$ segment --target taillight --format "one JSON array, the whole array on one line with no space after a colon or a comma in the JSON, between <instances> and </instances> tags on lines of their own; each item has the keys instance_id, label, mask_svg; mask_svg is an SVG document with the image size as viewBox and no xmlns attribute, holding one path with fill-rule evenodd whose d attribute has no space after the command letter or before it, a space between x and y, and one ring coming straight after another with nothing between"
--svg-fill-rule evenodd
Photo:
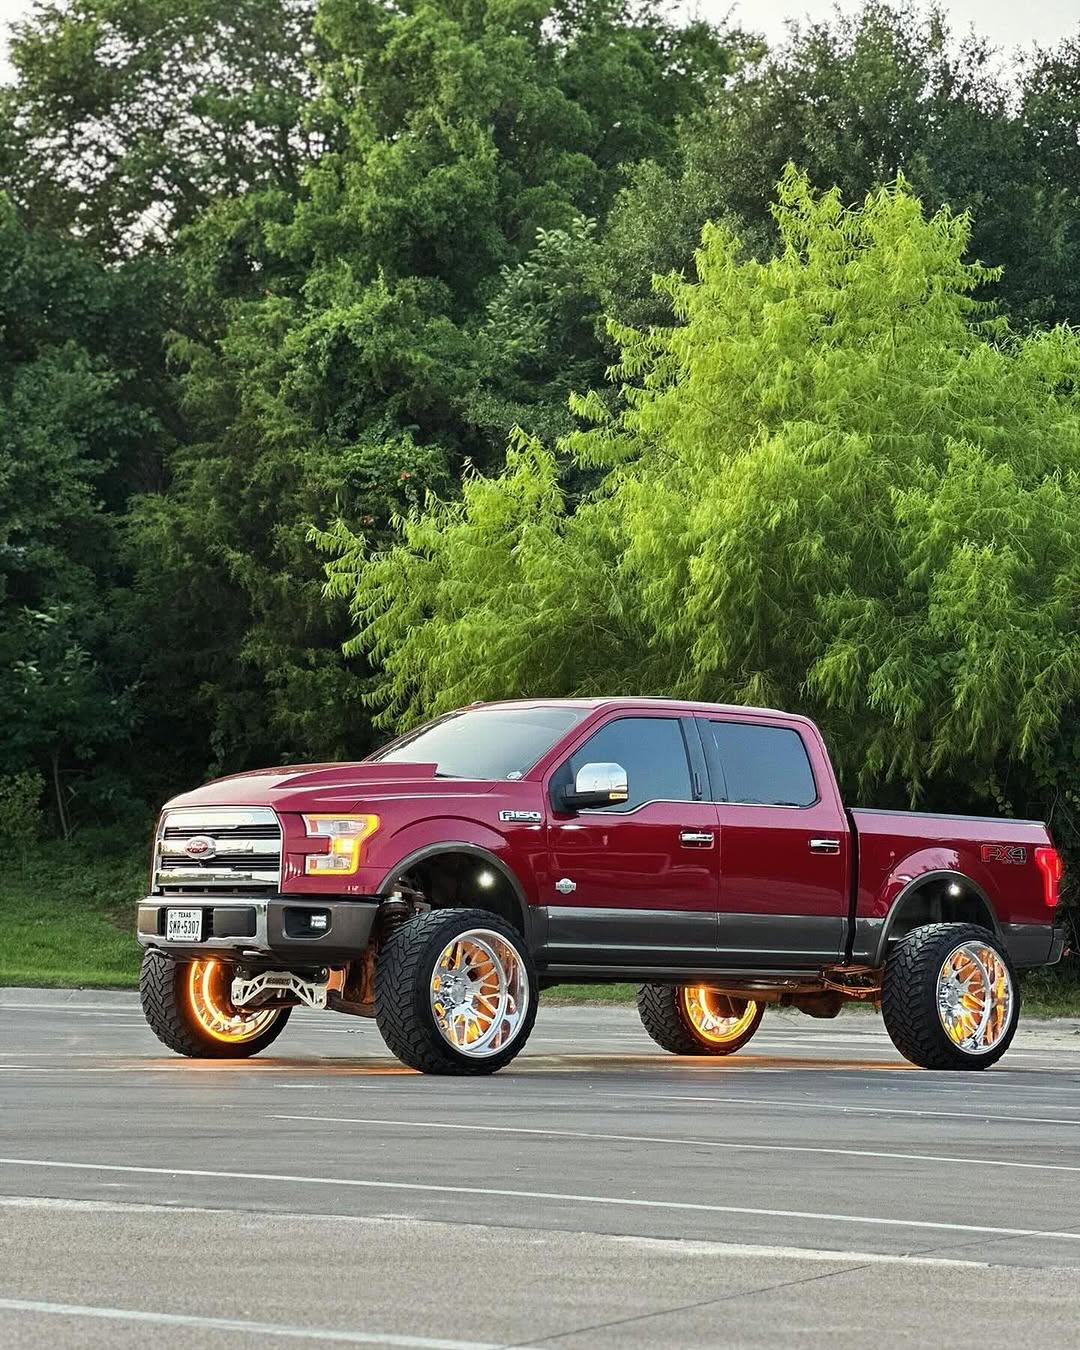
<instances>
[{"instance_id":1,"label":"taillight","mask_svg":"<svg viewBox=\"0 0 1080 1350\"><path fill-rule=\"evenodd\" d=\"M1044 899L1047 907L1054 908L1058 905L1058 888L1064 872L1064 866L1060 855L1054 847L1041 847L1035 849L1034 855L1036 863L1043 874Z\"/></svg>"}]
</instances>

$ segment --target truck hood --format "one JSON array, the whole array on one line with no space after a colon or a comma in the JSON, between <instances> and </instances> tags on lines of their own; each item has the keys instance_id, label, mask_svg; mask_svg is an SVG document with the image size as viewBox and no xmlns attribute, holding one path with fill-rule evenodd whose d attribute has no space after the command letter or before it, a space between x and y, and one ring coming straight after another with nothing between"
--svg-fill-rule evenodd
<instances>
[{"instance_id":1,"label":"truck hood","mask_svg":"<svg viewBox=\"0 0 1080 1350\"><path fill-rule=\"evenodd\" d=\"M495 785L493 781L435 777L435 763L381 763L357 762L282 766L223 777L169 800L165 808L232 806L268 806L280 812L344 809L380 798L408 796L459 796L490 792Z\"/></svg>"}]
</instances>

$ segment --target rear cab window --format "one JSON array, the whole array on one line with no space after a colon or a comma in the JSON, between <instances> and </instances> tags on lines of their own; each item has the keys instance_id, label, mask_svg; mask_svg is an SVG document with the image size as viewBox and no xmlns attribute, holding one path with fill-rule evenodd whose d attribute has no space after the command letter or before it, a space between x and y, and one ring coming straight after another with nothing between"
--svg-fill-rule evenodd
<instances>
[{"instance_id":1,"label":"rear cab window","mask_svg":"<svg viewBox=\"0 0 1080 1350\"><path fill-rule=\"evenodd\" d=\"M758 723L699 718L698 722L705 743L714 801L735 804L805 807L818 801L818 792L806 746L798 732L791 728Z\"/></svg>"}]
</instances>

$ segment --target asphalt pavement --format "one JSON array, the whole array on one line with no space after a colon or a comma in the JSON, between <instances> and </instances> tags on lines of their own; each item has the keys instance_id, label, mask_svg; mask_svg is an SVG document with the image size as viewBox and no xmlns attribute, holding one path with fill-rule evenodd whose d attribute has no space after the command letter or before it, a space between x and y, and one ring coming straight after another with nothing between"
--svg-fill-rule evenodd
<instances>
[{"instance_id":1,"label":"asphalt pavement","mask_svg":"<svg viewBox=\"0 0 1080 1350\"><path fill-rule=\"evenodd\" d=\"M830 1023L774 1012L745 1051L725 1060L671 1058L651 1045L631 1009L543 1007L526 1053L489 1080L426 1078L405 1070L387 1054L372 1023L329 1014L299 1013L268 1053L252 1061L187 1061L166 1053L145 1026L133 994L0 990L0 1347L244 1347L283 1342L460 1350L488 1347L747 1347L985 1346L989 1340L1045 1350L1080 1345L1080 1025L1027 1023L1001 1064L980 1074L941 1074L912 1069L894 1052L876 1017L853 1012Z\"/></svg>"}]
</instances>

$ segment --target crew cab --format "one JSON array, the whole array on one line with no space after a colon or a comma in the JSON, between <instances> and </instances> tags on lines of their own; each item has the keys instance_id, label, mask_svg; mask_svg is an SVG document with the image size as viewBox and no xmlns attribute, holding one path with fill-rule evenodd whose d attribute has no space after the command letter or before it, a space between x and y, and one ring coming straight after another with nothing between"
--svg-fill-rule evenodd
<instances>
[{"instance_id":1,"label":"crew cab","mask_svg":"<svg viewBox=\"0 0 1080 1350\"><path fill-rule=\"evenodd\" d=\"M635 982L643 1025L660 1047L677 1054L727 1054L747 1043L770 1003L829 1018L852 999L878 1003L894 1045L915 1064L940 1069L986 1068L1008 1049L1019 1015L1018 972L1059 960L1063 932L1054 924L1062 863L1042 822L845 808L822 736L807 718L772 710L660 699L597 697L474 704L408 732L362 762L280 767L218 779L167 803L154 842L150 893L138 906L142 1003L149 1024L166 1046L191 1056L247 1056L272 1043L297 1005L374 1018L390 1049L408 1066L435 1073L487 1073L509 1063L527 1041L542 990L562 982Z\"/></svg>"}]
</instances>

